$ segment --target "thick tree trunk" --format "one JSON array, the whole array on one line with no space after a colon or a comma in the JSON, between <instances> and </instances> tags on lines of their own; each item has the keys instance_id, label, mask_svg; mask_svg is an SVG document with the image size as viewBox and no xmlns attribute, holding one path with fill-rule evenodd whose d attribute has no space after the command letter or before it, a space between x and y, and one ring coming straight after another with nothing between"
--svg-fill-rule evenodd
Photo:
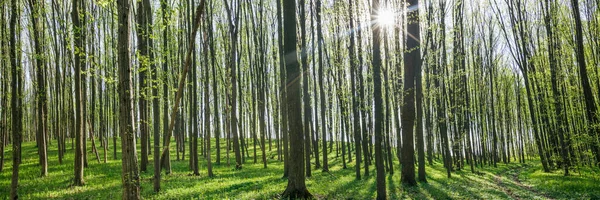
<instances>
[{"instance_id":1,"label":"thick tree trunk","mask_svg":"<svg viewBox=\"0 0 600 200\"><path fill-rule=\"evenodd\" d=\"M305 184L304 145L304 134L301 115L301 89L299 79L302 75L298 61L296 47L297 38L296 37L296 5L295 1L283 1L283 16L285 21L284 26L284 49L287 83L286 85L288 90L286 99L288 110L288 120L290 127L290 147L289 172L288 183L285 191L283 192L282 197L294 199L299 198L311 198L312 196L308 191Z\"/></svg>"},{"instance_id":2,"label":"thick tree trunk","mask_svg":"<svg viewBox=\"0 0 600 200\"><path fill-rule=\"evenodd\" d=\"M407 34L412 36L407 38L404 59L404 96L402 110L402 145L402 167L401 182L408 185L416 185L414 163L414 134L413 132L415 120L415 78L421 74L420 70L422 61L420 54L419 39L420 35L419 26L418 0L408 0L408 7L415 7L415 9L409 9L409 13L407 13L407 29L408 33ZM422 143L422 130L420 129L421 135L420 139Z\"/></svg>"},{"instance_id":3,"label":"thick tree trunk","mask_svg":"<svg viewBox=\"0 0 600 200\"><path fill-rule=\"evenodd\" d=\"M140 199L140 181L134 132L133 103L132 72L130 58L130 41L129 37L130 33L130 8L129 1L125 0L117 0L118 10L118 19L119 23L118 30L118 56L119 80L118 84L119 96L119 122L120 120L119 130L121 134L122 156L122 172L123 194L122 199Z\"/></svg>"}]
</instances>

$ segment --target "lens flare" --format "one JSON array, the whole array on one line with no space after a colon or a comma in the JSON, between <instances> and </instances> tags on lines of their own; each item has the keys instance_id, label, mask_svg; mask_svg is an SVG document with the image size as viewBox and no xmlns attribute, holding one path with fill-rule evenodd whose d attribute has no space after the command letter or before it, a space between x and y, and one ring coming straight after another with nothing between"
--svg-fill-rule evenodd
<instances>
[{"instance_id":1,"label":"lens flare","mask_svg":"<svg viewBox=\"0 0 600 200\"><path fill-rule=\"evenodd\" d=\"M377 23L381 25L382 26L393 26L395 23L395 14L392 10L388 9L382 9L384 10L380 10L377 15Z\"/></svg>"}]
</instances>

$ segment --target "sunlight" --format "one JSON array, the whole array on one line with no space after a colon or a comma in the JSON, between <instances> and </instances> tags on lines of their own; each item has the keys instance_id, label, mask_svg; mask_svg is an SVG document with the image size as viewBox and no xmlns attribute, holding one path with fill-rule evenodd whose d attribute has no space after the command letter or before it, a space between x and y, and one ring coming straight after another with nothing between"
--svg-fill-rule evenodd
<instances>
[{"instance_id":1,"label":"sunlight","mask_svg":"<svg viewBox=\"0 0 600 200\"><path fill-rule=\"evenodd\" d=\"M381 26L385 26L389 27L394 25L395 23L395 18L396 16L392 9L383 9L379 11L377 15L377 23L381 25Z\"/></svg>"}]
</instances>

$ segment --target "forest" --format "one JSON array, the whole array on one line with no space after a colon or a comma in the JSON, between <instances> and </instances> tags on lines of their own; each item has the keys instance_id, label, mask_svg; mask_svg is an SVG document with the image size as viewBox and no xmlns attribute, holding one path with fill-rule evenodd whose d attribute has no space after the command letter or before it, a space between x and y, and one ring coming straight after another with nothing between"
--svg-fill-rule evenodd
<instances>
[{"instance_id":1,"label":"forest","mask_svg":"<svg viewBox=\"0 0 600 200\"><path fill-rule=\"evenodd\" d=\"M600 199L600 194L600 17L600 0L134 0L0 0L0 199L402 199Z\"/></svg>"}]
</instances>

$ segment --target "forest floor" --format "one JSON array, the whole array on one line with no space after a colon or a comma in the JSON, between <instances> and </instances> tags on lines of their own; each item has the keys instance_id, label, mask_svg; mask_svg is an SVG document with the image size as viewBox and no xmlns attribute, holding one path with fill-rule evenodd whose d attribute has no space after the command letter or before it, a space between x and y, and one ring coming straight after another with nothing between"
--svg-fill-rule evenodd
<instances>
[{"instance_id":1,"label":"forest floor","mask_svg":"<svg viewBox=\"0 0 600 200\"><path fill-rule=\"evenodd\" d=\"M560 169L549 173L543 173L539 160L528 160L525 164L513 163L505 164L499 163L497 168L490 166L476 169L477 173L471 173L468 165L461 171L452 172L452 178L447 178L443 165L439 162L426 166L428 183L420 183L414 187L400 185L399 165L395 162L393 174L386 177L388 199L600 199L600 169L577 167L571 176L565 177ZM216 176L212 178L208 177L206 171L206 160L199 156L201 176L191 176L187 154L185 160L177 161L175 152L171 152L173 174L162 176L161 191L157 194L153 192L152 186L153 168L151 155L147 172L141 172L142 196L146 199L278 199L286 186L287 180L282 178L283 163L276 160L276 145L272 150L268 152L268 166L265 170L261 161L261 152L257 152L258 157L256 165L253 158L246 158L242 170L235 170L233 165L228 165L225 148L222 149L221 165L213 164L213 169ZM81 187L71 187L73 172L73 152L69 141L63 164L59 165L56 144L53 140L48 152L49 158L48 176L40 179L37 152L34 142L23 143L23 162L20 166L19 181L19 193L21 199L121 199L121 161L113 159L112 149L109 149L107 163L103 163L103 149L98 145L101 163L97 161L93 153L88 153L88 166L84 172L86 185ZM374 166L370 167L370 175L356 181L354 162L347 163L348 169L342 169L341 156L337 158L335 150L329 154L330 173L325 173L313 168L311 177L307 178L307 188L317 199L374 199L376 195L375 171ZM8 145L3 170L0 174L0 199L8 199L12 170L11 149ZM252 144L248 152L253 155ZM235 160L231 152L231 164ZM119 151L118 158L122 157ZM214 154L212 160L216 160Z\"/></svg>"}]
</instances>

